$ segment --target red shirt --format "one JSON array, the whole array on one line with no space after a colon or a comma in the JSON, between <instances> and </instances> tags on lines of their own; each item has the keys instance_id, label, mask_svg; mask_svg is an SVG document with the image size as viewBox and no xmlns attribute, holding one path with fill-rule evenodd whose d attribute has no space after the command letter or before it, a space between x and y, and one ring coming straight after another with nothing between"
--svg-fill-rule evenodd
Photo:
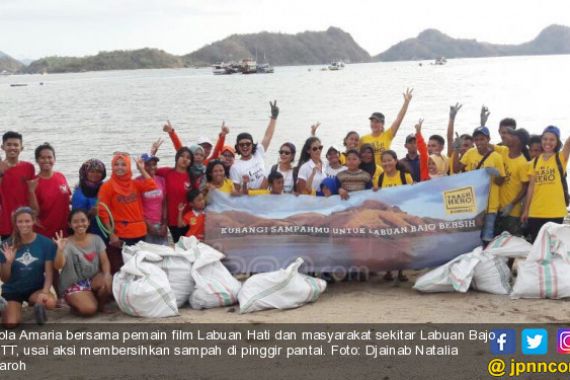
<instances>
[{"instance_id":1,"label":"red shirt","mask_svg":"<svg viewBox=\"0 0 570 380\"><path fill-rule=\"evenodd\" d=\"M191 187L190 179L187 172L182 173L177 171L173 168L158 168L156 175L163 177L165 180L165 191L168 226L177 226L178 222L178 205L181 203L187 204L187 193Z\"/></svg>"},{"instance_id":2,"label":"red shirt","mask_svg":"<svg viewBox=\"0 0 570 380\"><path fill-rule=\"evenodd\" d=\"M56 232L63 231L65 236L67 236L67 228L68 224L67 220L70 210L70 198L71 192L66 179L62 173L58 172L54 172L51 178L47 179L38 176L38 184L35 192L40 211L38 217L38 226L35 227L35 231L49 238L54 238Z\"/></svg>"},{"instance_id":3,"label":"red shirt","mask_svg":"<svg viewBox=\"0 0 570 380\"><path fill-rule=\"evenodd\" d=\"M204 240L205 226L205 213L203 212L196 213L193 209L184 215L183 218L184 223L188 225L189 227L185 235L186 237L195 236L198 240L202 241Z\"/></svg>"},{"instance_id":4,"label":"red shirt","mask_svg":"<svg viewBox=\"0 0 570 380\"><path fill-rule=\"evenodd\" d=\"M33 179L35 175L35 170L33 164L21 160L17 165L6 170L2 178L0 186L1 197L0 200L1 204L0 217L0 235L8 235L12 233L12 229L11 214L18 208L24 206L29 206L28 191L27 181Z\"/></svg>"}]
</instances>

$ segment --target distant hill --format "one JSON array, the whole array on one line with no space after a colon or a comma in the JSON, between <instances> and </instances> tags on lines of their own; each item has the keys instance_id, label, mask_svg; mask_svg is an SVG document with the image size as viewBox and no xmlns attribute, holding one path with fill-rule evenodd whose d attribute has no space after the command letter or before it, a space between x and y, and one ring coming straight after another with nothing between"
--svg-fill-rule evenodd
<instances>
[{"instance_id":1,"label":"distant hill","mask_svg":"<svg viewBox=\"0 0 570 380\"><path fill-rule=\"evenodd\" d=\"M265 60L274 65L326 64L336 59L352 62L366 62L370 61L370 55L355 42L351 35L336 27L329 27L325 32L308 31L294 35L288 34L263 32L254 34L232 35L222 40L208 45L183 57L188 65L208 65L218 62L237 61L246 58L255 58L257 52L257 60L261 62Z\"/></svg>"},{"instance_id":2,"label":"distant hill","mask_svg":"<svg viewBox=\"0 0 570 380\"><path fill-rule=\"evenodd\" d=\"M552 25L542 30L534 40L518 45L501 45L482 42L472 39L455 39L435 29L428 29L422 32L415 38L411 38L400 42L382 53L373 57L372 61L397 61L431 59L439 57L453 58L484 57L523 55L566 54L570 54L570 27L558 25Z\"/></svg>"},{"instance_id":3,"label":"distant hill","mask_svg":"<svg viewBox=\"0 0 570 380\"><path fill-rule=\"evenodd\" d=\"M180 57L167 53L162 50L156 49L144 48L144 49L128 51L123 50L107 52L101 52L95 56L77 57L47 57L34 61L24 69L26 73L39 73L43 72L56 73L90 71L113 70L147 69L160 68L177 68L184 67L183 61Z\"/></svg>"},{"instance_id":4,"label":"distant hill","mask_svg":"<svg viewBox=\"0 0 570 380\"><path fill-rule=\"evenodd\" d=\"M21 70L24 66L22 63L8 55L0 51L0 72L5 71L12 73L15 73Z\"/></svg>"}]
</instances>

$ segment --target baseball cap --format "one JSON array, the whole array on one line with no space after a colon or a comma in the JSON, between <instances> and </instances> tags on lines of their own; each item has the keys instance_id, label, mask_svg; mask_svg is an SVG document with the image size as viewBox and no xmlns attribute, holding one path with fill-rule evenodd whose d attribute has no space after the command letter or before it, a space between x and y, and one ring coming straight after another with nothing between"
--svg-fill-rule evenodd
<instances>
[{"instance_id":1,"label":"baseball cap","mask_svg":"<svg viewBox=\"0 0 570 380\"><path fill-rule=\"evenodd\" d=\"M413 139L413 141L417 141L415 134L410 134L406 137L405 142L406 144L410 143Z\"/></svg>"},{"instance_id":2,"label":"baseball cap","mask_svg":"<svg viewBox=\"0 0 570 380\"><path fill-rule=\"evenodd\" d=\"M197 141L197 144L200 145L205 144L209 144L210 146L214 146L213 145L211 141L208 137L201 136Z\"/></svg>"},{"instance_id":3,"label":"baseball cap","mask_svg":"<svg viewBox=\"0 0 570 380\"><path fill-rule=\"evenodd\" d=\"M369 120L373 120L373 119L377 120L381 122L384 122L385 120L385 116L380 112L374 112L369 118Z\"/></svg>"},{"instance_id":4,"label":"baseball cap","mask_svg":"<svg viewBox=\"0 0 570 380\"><path fill-rule=\"evenodd\" d=\"M221 152L222 154L227 151L228 151L234 155L235 155L235 150L232 146L228 145L224 145Z\"/></svg>"},{"instance_id":5,"label":"baseball cap","mask_svg":"<svg viewBox=\"0 0 570 380\"><path fill-rule=\"evenodd\" d=\"M479 134L481 134L487 137L490 137L490 132L488 128L483 126L480 126L474 130L472 136L474 137Z\"/></svg>"},{"instance_id":6,"label":"baseball cap","mask_svg":"<svg viewBox=\"0 0 570 380\"><path fill-rule=\"evenodd\" d=\"M142 159L144 163L147 163L154 160L156 162L160 161L158 160L160 159L156 156L150 155L147 153L145 153L141 155L141 159Z\"/></svg>"},{"instance_id":7,"label":"baseball cap","mask_svg":"<svg viewBox=\"0 0 570 380\"><path fill-rule=\"evenodd\" d=\"M560 131L558 127L550 125L551 126L548 126L544 129L543 134L546 133L552 133L558 137L559 140L560 138Z\"/></svg>"}]
</instances>

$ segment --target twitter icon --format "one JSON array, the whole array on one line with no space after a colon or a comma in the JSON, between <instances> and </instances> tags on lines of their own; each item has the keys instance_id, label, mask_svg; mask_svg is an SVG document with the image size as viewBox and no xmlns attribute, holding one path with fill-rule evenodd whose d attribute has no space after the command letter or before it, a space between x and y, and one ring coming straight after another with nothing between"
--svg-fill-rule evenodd
<instances>
[{"instance_id":1,"label":"twitter icon","mask_svg":"<svg viewBox=\"0 0 570 380\"><path fill-rule=\"evenodd\" d=\"M543 329L524 329L522 332L522 337L521 341L522 347L522 353L526 355L543 355L547 354L548 350L548 334L547 330Z\"/></svg>"}]
</instances>

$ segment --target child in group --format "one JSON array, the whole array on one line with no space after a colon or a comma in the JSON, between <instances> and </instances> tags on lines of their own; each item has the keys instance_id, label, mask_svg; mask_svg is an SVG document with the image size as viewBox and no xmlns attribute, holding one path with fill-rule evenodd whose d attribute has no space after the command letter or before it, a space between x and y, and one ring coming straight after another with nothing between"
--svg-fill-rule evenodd
<instances>
[{"instance_id":1,"label":"child in group","mask_svg":"<svg viewBox=\"0 0 570 380\"><path fill-rule=\"evenodd\" d=\"M529 163L529 184L523 213L520 221L528 223L528 230L532 243L535 240L542 226L548 222L553 222L561 224L568 213L567 208L569 204L568 193L568 186L566 180L566 168L570 152L570 136L563 145L560 139L560 129L555 126L548 126L542 133L542 148L543 152Z\"/></svg>"},{"instance_id":2,"label":"child in group","mask_svg":"<svg viewBox=\"0 0 570 380\"><path fill-rule=\"evenodd\" d=\"M372 145L368 144L363 144L360 148L359 154L361 162L360 168L370 174L372 178L372 183L375 184L377 183L380 176L383 172L380 162L376 162Z\"/></svg>"},{"instance_id":3,"label":"child in group","mask_svg":"<svg viewBox=\"0 0 570 380\"><path fill-rule=\"evenodd\" d=\"M411 134L407 136L405 142L404 147L406 148L407 152L406 156L399 161L410 173L414 182L421 182L420 167L420 157L418 149L419 148L416 134ZM425 142L422 136L422 142L425 147ZM426 154L427 152L427 145L426 147Z\"/></svg>"},{"instance_id":4,"label":"child in group","mask_svg":"<svg viewBox=\"0 0 570 380\"><path fill-rule=\"evenodd\" d=\"M360 138L359 134L355 131L349 131L343 140L343 145L345 148L345 152L340 153L339 161L341 165L344 165L346 161L346 151L353 149L358 149L360 144Z\"/></svg>"},{"instance_id":5,"label":"child in group","mask_svg":"<svg viewBox=\"0 0 570 380\"><path fill-rule=\"evenodd\" d=\"M2 252L0 252L0 279L3 283L1 287L1 293L7 304L2 312L2 324L7 328L14 328L20 324L22 304L25 301L34 306L36 320L37 324L44 324L47 318L45 311L54 309L56 305L56 298L51 292L54 268L54 260L56 252L56 245L48 238L35 232L33 228L36 218L34 210L29 207L20 207L14 211L12 218L14 228L12 235L2 246Z\"/></svg>"},{"instance_id":6,"label":"child in group","mask_svg":"<svg viewBox=\"0 0 570 380\"><path fill-rule=\"evenodd\" d=\"M167 212L165 192L166 192L166 182L163 177L156 175L158 163L161 160L155 155L150 155L145 153L141 156L146 171L156 184L157 188L153 190L147 191L142 193L142 202L144 219L147 225L147 234L145 241L152 244L163 245L168 245L168 233ZM140 176L135 180L144 181L144 177Z\"/></svg>"},{"instance_id":7,"label":"child in group","mask_svg":"<svg viewBox=\"0 0 570 380\"><path fill-rule=\"evenodd\" d=\"M29 162L19 160L20 153L23 151L23 139L21 134L13 131L7 131L2 137L2 149L5 153L5 159L0 162L0 192L2 195L0 199L0 234L3 241L9 238L13 231L11 215L18 208L24 206L29 206L29 198L27 181L32 180L35 176L35 172L34 165Z\"/></svg>"},{"instance_id":8,"label":"child in group","mask_svg":"<svg viewBox=\"0 0 570 380\"><path fill-rule=\"evenodd\" d=\"M372 178L370 174L360 168L361 161L360 156L357 150L352 149L346 152L346 165L347 169L338 173L336 177L339 186L339 194L341 199L345 200L349 198L349 192L370 189L372 186L371 182Z\"/></svg>"},{"instance_id":9,"label":"child in group","mask_svg":"<svg viewBox=\"0 0 570 380\"><path fill-rule=\"evenodd\" d=\"M340 163L340 153L341 153L340 149L335 147L336 146L332 146L328 148L326 153L327 163L324 170L327 177L334 177L342 171L346 170L346 166Z\"/></svg>"},{"instance_id":10,"label":"child in group","mask_svg":"<svg viewBox=\"0 0 570 380\"><path fill-rule=\"evenodd\" d=\"M535 135L531 135L529 139L528 145L530 161L538 157L542 152L542 147L541 136Z\"/></svg>"},{"instance_id":11,"label":"child in group","mask_svg":"<svg viewBox=\"0 0 570 380\"><path fill-rule=\"evenodd\" d=\"M248 190L248 195L264 195L268 194L275 195L279 195L283 194L284 190L284 175L277 171L270 172L270 173L267 179L268 185L268 189L260 189Z\"/></svg>"},{"instance_id":12,"label":"child in group","mask_svg":"<svg viewBox=\"0 0 570 380\"><path fill-rule=\"evenodd\" d=\"M183 203L179 204L178 211L178 227L183 228L181 227L189 228L185 234L186 237L195 236L198 240L203 241L205 233L205 214L204 210L206 205L205 197L198 189L190 190L187 195L188 204L192 209L185 214L183 214L187 204Z\"/></svg>"},{"instance_id":13,"label":"child in group","mask_svg":"<svg viewBox=\"0 0 570 380\"><path fill-rule=\"evenodd\" d=\"M483 168L495 168L499 174L491 178L491 182L488 201L488 205L484 219L484 225L481 234L481 239L485 247L495 237L495 224L499 207L499 186L503 184L505 179L505 174L504 161L502 155L494 150L490 143L490 130L486 127L478 127L473 131L473 136L475 147L467 151L459 160L458 151L454 151L454 172L477 170Z\"/></svg>"},{"instance_id":14,"label":"child in group","mask_svg":"<svg viewBox=\"0 0 570 380\"><path fill-rule=\"evenodd\" d=\"M97 235L88 233L89 219L87 210L75 209L69 216L69 226L73 233L65 240L62 233L58 233L55 239L57 246L57 252L54 264L56 268L62 268L60 275L59 286L67 303L81 316L92 316L98 311L102 312L109 296L112 292L112 282L111 267L104 241Z\"/></svg>"}]
</instances>

